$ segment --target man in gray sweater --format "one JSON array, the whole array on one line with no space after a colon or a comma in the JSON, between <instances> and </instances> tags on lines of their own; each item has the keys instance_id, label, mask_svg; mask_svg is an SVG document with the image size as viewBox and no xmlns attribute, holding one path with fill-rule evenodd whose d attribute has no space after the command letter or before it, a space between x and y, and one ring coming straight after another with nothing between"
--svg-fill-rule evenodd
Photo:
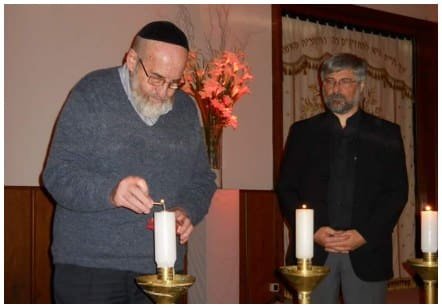
<instances>
[{"instance_id":1,"label":"man in gray sweater","mask_svg":"<svg viewBox=\"0 0 442 308\"><path fill-rule=\"evenodd\" d=\"M185 246L194 227L207 213L216 187L208 162L197 110L192 100L179 89L188 54L188 43L185 34L171 22L159 21L148 24L139 31L126 55L124 66L95 71L85 76L72 90L59 117L43 175L44 184L57 203L53 226L54 298L57 303L139 303L150 302L133 280L138 275L156 272L154 251L153 232L145 227L153 215L153 202L162 199L175 211L178 237L176 271L183 270L183 261Z\"/></svg>"}]
</instances>

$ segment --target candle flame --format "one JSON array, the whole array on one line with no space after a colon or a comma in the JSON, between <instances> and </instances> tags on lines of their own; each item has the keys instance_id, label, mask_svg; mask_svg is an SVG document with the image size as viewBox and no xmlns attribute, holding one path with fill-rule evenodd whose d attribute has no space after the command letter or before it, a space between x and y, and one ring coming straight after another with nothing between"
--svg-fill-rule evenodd
<instances>
[{"instance_id":1,"label":"candle flame","mask_svg":"<svg viewBox=\"0 0 442 308\"><path fill-rule=\"evenodd\" d=\"M307 209L307 205L305 204L303 204L302 207L302 209Z\"/></svg>"},{"instance_id":2,"label":"candle flame","mask_svg":"<svg viewBox=\"0 0 442 308\"><path fill-rule=\"evenodd\" d=\"M432 207L428 205L426 205L424 209L426 211L431 211L432 209Z\"/></svg>"}]
</instances>

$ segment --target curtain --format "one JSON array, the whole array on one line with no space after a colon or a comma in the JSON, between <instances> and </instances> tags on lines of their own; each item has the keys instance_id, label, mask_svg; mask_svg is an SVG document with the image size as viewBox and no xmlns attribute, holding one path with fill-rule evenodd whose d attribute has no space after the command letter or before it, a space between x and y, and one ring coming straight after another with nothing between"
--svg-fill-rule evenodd
<instances>
[{"instance_id":1,"label":"curtain","mask_svg":"<svg viewBox=\"0 0 442 308\"><path fill-rule=\"evenodd\" d=\"M365 100L361 107L367 112L400 125L406 154L406 161L409 183L409 193L408 202L393 233L393 253L394 277L389 286L400 284L411 280L403 265L407 260L414 257L415 229L415 192L413 128L412 65L412 44L410 40L388 37L346 28L341 28L287 17L283 17L282 23L283 41L283 131L285 141L290 126L293 122L310 117L323 111L324 107L320 97L320 89L318 83L318 68L323 60L333 54L341 52L353 53L365 59L368 64L368 71L365 90ZM288 231L285 227L284 238L284 246L287 250L288 240Z\"/></svg>"}]
</instances>

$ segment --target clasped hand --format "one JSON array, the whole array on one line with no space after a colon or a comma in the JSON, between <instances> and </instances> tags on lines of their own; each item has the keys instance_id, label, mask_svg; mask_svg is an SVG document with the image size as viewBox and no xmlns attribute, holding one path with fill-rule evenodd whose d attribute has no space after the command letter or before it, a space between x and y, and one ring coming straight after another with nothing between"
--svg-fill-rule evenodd
<instances>
[{"instance_id":1,"label":"clasped hand","mask_svg":"<svg viewBox=\"0 0 442 308\"><path fill-rule=\"evenodd\" d=\"M149 188L147 182L142 178L135 176L129 176L122 179L113 190L110 197L111 203L117 207L124 207L138 214L146 214L150 213L153 206L153 201L149 194ZM187 242L193 230L193 224L185 211L181 208L176 207L169 210L176 212L175 213L177 229L177 233L180 237L180 243L183 244Z\"/></svg>"},{"instance_id":2,"label":"clasped hand","mask_svg":"<svg viewBox=\"0 0 442 308\"><path fill-rule=\"evenodd\" d=\"M314 236L315 242L324 247L327 252L340 253L347 253L354 250L358 248L366 243L366 241L358 231L354 229L344 231L340 230L335 230L330 227L320 227L316 232Z\"/></svg>"}]
</instances>

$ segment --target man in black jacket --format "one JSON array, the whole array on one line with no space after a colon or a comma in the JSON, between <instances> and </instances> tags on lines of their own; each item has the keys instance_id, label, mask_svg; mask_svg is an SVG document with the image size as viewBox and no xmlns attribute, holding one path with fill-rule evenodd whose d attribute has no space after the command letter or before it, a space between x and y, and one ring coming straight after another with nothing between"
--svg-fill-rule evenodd
<instances>
[{"instance_id":1,"label":"man in black jacket","mask_svg":"<svg viewBox=\"0 0 442 308\"><path fill-rule=\"evenodd\" d=\"M314 238L315 242L313 264L328 266L331 270L328 276L319 284L312 294L312 303L337 303L341 288L345 303L384 303L387 289L387 280L392 277L392 232L406 203L408 195L408 184L404 150L399 126L366 113L358 107L362 101L366 74L366 62L353 54L338 54L326 60L322 65L320 71L323 100L328 110L309 119L297 122L292 125L286 144L277 191L282 211L293 231L295 210L304 203L314 210ZM293 257L288 257L288 264L296 263ZM291 234L292 248L295 237Z\"/></svg>"}]
</instances>

